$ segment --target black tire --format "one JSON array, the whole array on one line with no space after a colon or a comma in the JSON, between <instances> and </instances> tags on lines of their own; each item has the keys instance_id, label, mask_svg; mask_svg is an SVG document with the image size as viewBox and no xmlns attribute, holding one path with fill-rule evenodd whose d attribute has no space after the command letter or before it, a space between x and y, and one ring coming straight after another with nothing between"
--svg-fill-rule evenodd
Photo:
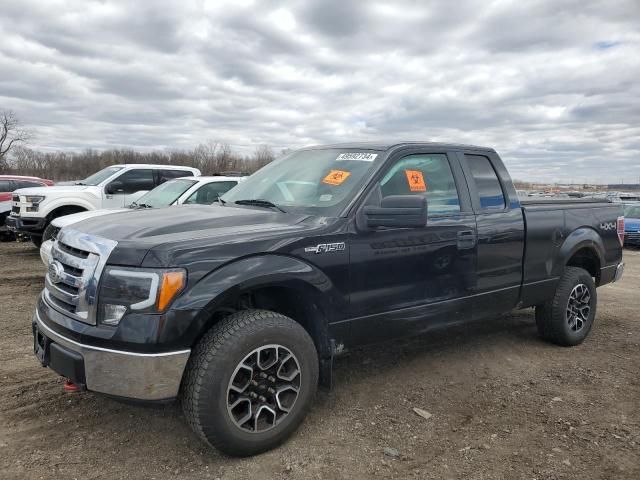
<instances>
[{"instance_id":1,"label":"black tire","mask_svg":"<svg viewBox=\"0 0 640 480\"><path fill-rule=\"evenodd\" d=\"M30 235L31 242L33 243L35 247L40 248L43 242L43 237L40 235Z\"/></svg>"},{"instance_id":2,"label":"black tire","mask_svg":"<svg viewBox=\"0 0 640 480\"><path fill-rule=\"evenodd\" d=\"M312 339L302 326L286 316L266 310L245 310L233 314L218 323L208 331L193 350L184 376L182 388L182 408L188 423L203 441L231 456L249 456L275 448L286 440L298 427L308 412L317 389L318 379L318 355ZM276 344L293 354L299 368L298 391L288 413L279 412L284 416L276 424L265 431L247 431L235 422L227 407L233 393L228 390L233 376L235 378L242 362L258 348ZM247 375L251 380L258 379L257 375L263 373L255 366L256 374ZM252 386L247 379L248 389L261 388L265 385ZM251 413L257 410L252 403Z\"/></svg>"},{"instance_id":3,"label":"black tire","mask_svg":"<svg viewBox=\"0 0 640 480\"><path fill-rule=\"evenodd\" d=\"M42 242L44 242L52 239L54 236L57 229L58 228L53 225L51 221L45 229L42 236Z\"/></svg>"},{"instance_id":4,"label":"black tire","mask_svg":"<svg viewBox=\"0 0 640 480\"><path fill-rule=\"evenodd\" d=\"M541 337L553 343L563 346L573 346L582 343L588 335L592 327L595 318L597 303L597 294L594 280L586 270L576 267L566 267L565 271L558 284L554 297L550 300L536 307L535 315L538 332ZM589 297L588 303L589 307L588 312L584 317L577 317L567 311L571 308L569 304L572 293L581 285L585 287Z\"/></svg>"}]
</instances>

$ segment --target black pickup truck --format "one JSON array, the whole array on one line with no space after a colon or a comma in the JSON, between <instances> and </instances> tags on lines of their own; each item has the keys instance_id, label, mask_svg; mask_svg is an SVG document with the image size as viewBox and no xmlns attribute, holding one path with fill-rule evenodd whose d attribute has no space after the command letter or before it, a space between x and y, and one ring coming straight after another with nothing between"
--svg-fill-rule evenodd
<instances>
[{"instance_id":1,"label":"black pickup truck","mask_svg":"<svg viewBox=\"0 0 640 480\"><path fill-rule=\"evenodd\" d=\"M493 149L436 143L412 142L385 144L348 144L300 149L268 165L222 197L219 205L126 212L83 221L62 229L52 249L52 258L33 321L34 349L40 362L88 390L123 398L151 401L181 400L187 421L204 441L231 455L250 455L272 448L286 439L303 420L318 386L330 386L333 356L353 346L421 333L448 324L486 319L519 308L534 307L538 331L543 338L565 347L582 343L592 327L596 312L596 287L618 280L622 274L623 221L620 205L590 201L545 201L521 203L501 159Z\"/></svg>"}]
</instances>

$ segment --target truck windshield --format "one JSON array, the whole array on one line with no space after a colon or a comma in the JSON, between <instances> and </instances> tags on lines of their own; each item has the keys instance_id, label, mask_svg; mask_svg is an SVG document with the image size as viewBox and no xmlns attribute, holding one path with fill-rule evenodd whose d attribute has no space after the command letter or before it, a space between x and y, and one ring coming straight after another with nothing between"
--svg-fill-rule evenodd
<instances>
[{"instance_id":1,"label":"truck windshield","mask_svg":"<svg viewBox=\"0 0 640 480\"><path fill-rule=\"evenodd\" d=\"M626 205L624 208L624 216L627 218L640 218L640 204L636 205Z\"/></svg>"},{"instance_id":2,"label":"truck windshield","mask_svg":"<svg viewBox=\"0 0 640 480\"><path fill-rule=\"evenodd\" d=\"M355 193L364 183L371 172L383 161L384 152L362 149L332 149L310 149L293 152L267 165L221 197L222 203L235 203L250 205L265 208L269 203L288 212L302 212L330 216L338 215Z\"/></svg>"},{"instance_id":3,"label":"truck windshield","mask_svg":"<svg viewBox=\"0 0 640 480\"><path fill-rule=\"evenodd\" d=\"M162 184L145 194L132 204L131 207L156 208L166 207L171 205L174 202L196 182L195 180L181 179L175 179Z\"/></svg>"},{"instance_id":4,"label":"truck windshield","mask_svg":"<svg viewBox=\"0 0 640 480\"><path fill-rule=\"evenodd\" d=\"M76 183L79 185L97 186L105 180L109 178L114 174L122 169L123 167L112 166L99 171L90 176L83 180Z\"/></svg>"}]
</instances>

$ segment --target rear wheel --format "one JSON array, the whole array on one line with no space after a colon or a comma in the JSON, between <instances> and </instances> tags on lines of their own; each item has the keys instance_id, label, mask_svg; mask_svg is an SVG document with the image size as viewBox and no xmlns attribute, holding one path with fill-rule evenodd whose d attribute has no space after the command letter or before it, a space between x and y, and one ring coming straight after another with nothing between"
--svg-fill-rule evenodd
<instances>
[{"instance_id":1,"label":"rear wheel","mask_svg":"<svg viewBox=\"0 0 640 480\"><path fill-rule=\"evenodd\" d=\"M567 267L558 285L554 298L536 307L536 322L539 334L547 340L559 345L570 346L582 343L589 333L595 318L597 302L597 296L595 284L590 274L582 268L574 267Z\"/></svg>"},{"instance_id":2,"label":"rear wheel","mask_svg":"<svg viewBox=\"0 0 640 480\"><path fill-rule=\"evenodd\" d=\"M300 324L285 316L267 310L245 310L231 315L216 325L205 335L192 352L183 383L183 410L188 423L203 440L227 454L237 456L253 455L276 447L292 434L306 416L317 388L318 378L318 356L312 339Z\"/></svg>"}]
</instances>

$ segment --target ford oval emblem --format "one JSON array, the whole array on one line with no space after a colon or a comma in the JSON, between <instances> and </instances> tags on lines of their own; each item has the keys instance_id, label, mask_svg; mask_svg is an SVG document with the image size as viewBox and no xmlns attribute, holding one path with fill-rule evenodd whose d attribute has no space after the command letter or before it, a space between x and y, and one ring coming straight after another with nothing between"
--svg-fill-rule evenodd
<instances>
[{"instance_id":1,"label":"ford oval emblem","mask_svg":"<svg viewBox=\"0 0 640 480\"><path fill-rule=\"evenodd\" d=\"M57 284L63 280L64 268L60 262L54 260L54 261L50 263L48 268L49 278L52 283Z\"/></svg>"}]
</instances>

